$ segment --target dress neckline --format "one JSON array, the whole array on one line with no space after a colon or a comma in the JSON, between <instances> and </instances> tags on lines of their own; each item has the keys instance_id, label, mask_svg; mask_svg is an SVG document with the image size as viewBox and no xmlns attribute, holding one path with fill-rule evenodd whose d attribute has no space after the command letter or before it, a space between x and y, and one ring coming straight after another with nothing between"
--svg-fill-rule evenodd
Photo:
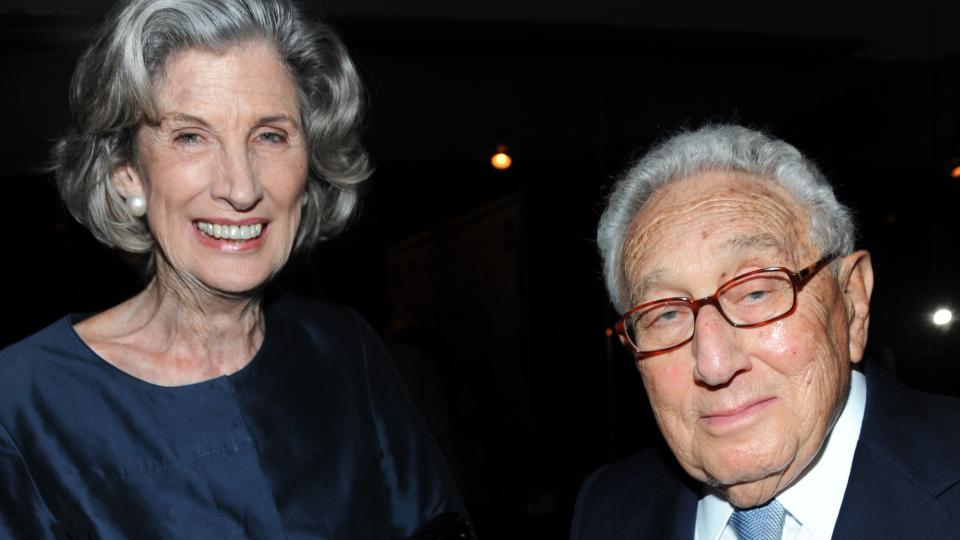
<instances>
[{"instance_id":1,"label":"dress neckline","mask_svg":"<svg viewBox=\"0 0 960 540\"><path fill-rule=\"evenodd\" d=\"M260 346L250 361L238 370L232 373L186 384L169 386L157 384L147 381L119 368L99 355L78 333L74 325L94 314L90 313L69 314L59 320L68 336L77 343L86 354L89 360L95 363L99 368L112 373L115 378L129 381L130 383L147 387L151 389L171 392L201 388L205 386L219 386L233 381L243 377L248 373L255 371L265 355L270 340L271 330L270 318L268 309L263 309L264 323L264 335Z\"/></svg>"}]
</instances>

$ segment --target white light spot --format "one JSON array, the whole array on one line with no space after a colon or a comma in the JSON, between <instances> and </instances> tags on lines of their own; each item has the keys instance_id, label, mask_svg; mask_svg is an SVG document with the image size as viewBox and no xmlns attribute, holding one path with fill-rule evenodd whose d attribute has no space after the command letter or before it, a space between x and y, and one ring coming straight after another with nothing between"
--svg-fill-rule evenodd
<instances>
[{"instance_id":1,"label":"white light spot","mask_svg":"<svg viewBox=\"0 0 960 540\"><path fill-rule=\"evenodd\" d=\"M953 316L952 312L948 309L944 308L940 308L932 315L932 320L935 325L942 326L948 324L952 321Z\"/></svg>"}]
</instances>

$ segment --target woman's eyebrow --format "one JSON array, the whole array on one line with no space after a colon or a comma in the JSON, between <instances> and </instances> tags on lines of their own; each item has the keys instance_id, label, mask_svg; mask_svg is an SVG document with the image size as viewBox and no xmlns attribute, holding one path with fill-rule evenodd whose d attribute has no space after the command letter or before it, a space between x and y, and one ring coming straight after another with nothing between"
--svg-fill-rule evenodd
<instances>
[{"instance_id":1,"label":"woman's eyebrow","mask_svg":"<svg viewBox=\"0 0 960 540\"><path fill-rule=\"evenodd\" d=\"M198 124L203 127L207 128L211 127L209 123L201 117L190 114L178 112L172 112L163 116L160 120L159 125L162 125L167 122L174 121ZM286 114L274 114L259 118L254 124L259 125L273 123L287 123L299 129L299 122L294 118Z\"/></svg>"},{"instance_id":2,"label":"woman's eyebrow","mask_svg":"<svg viewBox=\"0 0 960 540\"><path fill-rule=\"evenodd\" d=\"M284 114L279 114L277 115L273 115L262 117L256 122L259 124L270 123L283 122L290 123L294 125L299 127L299 122L291 116Z\"/></svg>"},{"instance_id":3,"label":"woman's eyebrow","mask_svg":"<svg viewBox=\"0 0 960 540\"><path fill-rule=\"evenodd\" d=\"M179 121L189 123L195 123L207 128L211 125L203 118L190 114L178 112L171 112L161 117L158 125L162 125L169 121Z\"/></svg>"}]
</instances>

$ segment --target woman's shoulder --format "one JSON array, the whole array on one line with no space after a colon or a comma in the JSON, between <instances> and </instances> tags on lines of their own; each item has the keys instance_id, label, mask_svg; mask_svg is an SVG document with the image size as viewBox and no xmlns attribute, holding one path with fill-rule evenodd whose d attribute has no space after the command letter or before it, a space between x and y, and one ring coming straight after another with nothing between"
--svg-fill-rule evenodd
<instances>
[{"instance_id":1,"label":"woman's shoulder","mask_svg":"<svg viewBox=\"0 0 960 540\"><path fill-rule=\"evenodd\" d=\"M66 316L61 318L39 331L0 350L0 388L5 388L12 379L25 372L32 371L44 367L46 361L59 358L67 351L71 351L71 356L77 352L80 344L72 330L70 317Z\"/></svg>"},{"instance_id":2,"label":"woman's shoulder","mask_svg":"<svg viewBox=\"0 0 960 540\"><path fill-rule=\"evenodd\" d=\"M368 340L376 335L364 318L350 307L315 299L291 295L284 295L267 305L267 315L268 325L272 322L287 326L296 326L313 335L340 340Z\"/></svg>"},{"instance_id":3,"label":"woman's shoulder","mask_svg":"<svg viewBox=\"0 0 960 540\"><path fill-rule=\"evenodd\" d=\"M0 350L0 421L9 412L35 398L38 393L46 394L45 388L55 385L69 375L71 371L67 366L73 365L85 355L82 344L73 331L70 316L65 316L41 330Z\"/></svg>"},{"instance_id":4,"label":"woman's shoulder","mask_svg":"<svg viewBox=\"0 0 960 540\"><path fill-rule=\"evenodd\" d=\"M314 318L322 320L329 319L339 320L345 317L351 317L356 315L355 311L349 307L317 299L289 294L285 294L270 302L266 307L268 315L293 316L307 317L308 321Z\"/></svg>"},{"instance_id":5,"label":"woman's shoulder","mask_svg":"<svg viewBox=\"0 0 960 540\"><path fill-rule=\"evenodd\" d=\"M290 356L290 351L296 351L296 356L314 358L313 362L345 369L349 367L360 370L357 374L364 379L371 363L379 366L389 356L379 335L366 321L363 317L352 308L314 299L292 296L282 296L266 307L267 338L264 346L270 355L279 345L287 349L286 356Z\"/></svg>"}]
</instances>

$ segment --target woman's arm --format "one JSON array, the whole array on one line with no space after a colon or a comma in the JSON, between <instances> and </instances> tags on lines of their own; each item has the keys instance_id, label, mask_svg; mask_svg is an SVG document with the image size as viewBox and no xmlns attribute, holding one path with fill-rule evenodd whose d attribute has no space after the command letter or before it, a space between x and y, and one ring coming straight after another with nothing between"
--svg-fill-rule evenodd
<instances>
[{"instance_id":1,"label":"woman's arm","mask_svg":"<svg viewBox=\"0 0 960 540\"><path fill-rule=\"evenodd\" d=\"M415 530L441 515L452 513L466 515L462 500L434 438L414 406L392 360L378 337L360 317L354 314L360 335L368 381L369 397L374 414L382 453L381 464L389 496L395 538L405 538Z\"/></svg>"},{"instance_id":2,"label":"woman's arm","mask_svg":"<svg viewBox=\"0 0 960 540\"><path fill-rule=\"evenodd\" d=\"M0 538L13 540L30 539L64 539L68 538L46 505L18 448L4 426L0 423Z\"/></svg>"}]
</instances>

